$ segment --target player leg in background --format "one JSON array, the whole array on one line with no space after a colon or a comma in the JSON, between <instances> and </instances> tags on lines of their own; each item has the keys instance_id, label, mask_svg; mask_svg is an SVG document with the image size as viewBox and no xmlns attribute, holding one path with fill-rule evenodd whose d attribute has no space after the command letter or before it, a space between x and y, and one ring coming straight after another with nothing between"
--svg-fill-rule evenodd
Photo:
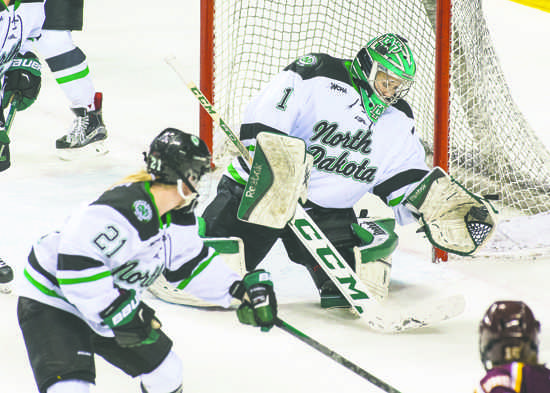
<instances>
[{"instance_id":1,"label":"player leg in background","mask_svg":"<svg viewBox=\"0 0 550 393\"><path fill-rule=\"evenodd\" d=\"M84 52L73 43L71 31L82 30L83 20L83 0L47 0L45 5L46 15L41 38L37 42L37 49L48 65L59 85L70 102L71 110L75 116L71 128L67 134L56 140L56 147L60 158L69 160L78 158L83 155L100 155L108 152L104 142L107 137L107 131L102 118L102 93L96 92L92 80Z\"/></svg>"},{"instance_id":2,"label":"player leg in background","mask_svg":"<svg viewBox=\"0 0 550 393\"><path fill-rule=\"evenodd\" d=\"M14 278L13 269L0 257L0 293L11 293L11 283Z\"/></svg>"}]
</instances>

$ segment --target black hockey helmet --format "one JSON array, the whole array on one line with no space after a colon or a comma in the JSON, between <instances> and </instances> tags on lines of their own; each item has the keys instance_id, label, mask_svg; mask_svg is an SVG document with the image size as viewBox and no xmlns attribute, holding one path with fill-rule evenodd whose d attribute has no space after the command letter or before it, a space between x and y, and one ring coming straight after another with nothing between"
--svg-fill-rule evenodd
<instances>
[{"instance_id":1,"label":"black hockey helmet","mask_svg":"<svg viewBox=\"0 0 550 393\"><path fill-rule=\"evenodd\" d=\"M210 153L204 141L196 136L174 128L167 128L160 133L152 142L148 154L144 154L147 172L154 176L154 181L166 184L177 184L180 179L193 193L197 193L195 187L198 183L200 179L210 168Z\"/></svg>"},{"instance_id":2,"label":"black hockey helmet","mask_svg":"<svg viewBox=\"0 0 550 393\"><path fill-rule=\"evenodd\" d=\"M535 318L530 308L524 303L520 301L497 301L489 307L479 325L479 347L482 363L487 371L497 365L517 361L535 365L538 361L538 354L540 323Z\"/></svg>"}]
</instances>

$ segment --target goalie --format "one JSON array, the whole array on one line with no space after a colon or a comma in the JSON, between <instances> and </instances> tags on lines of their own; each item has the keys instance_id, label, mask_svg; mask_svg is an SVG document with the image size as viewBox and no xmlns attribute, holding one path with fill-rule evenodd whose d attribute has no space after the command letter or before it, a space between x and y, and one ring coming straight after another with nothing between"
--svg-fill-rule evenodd
<instances>
[{"instance_id":1,"label":"goalie","mask_svg":"<svg viewBox=\"0 0 550 393\"><path fill-rule=\"evenodd\" d=\"M299 58L274 77L249 104L245 112L240 131L241 140L255 156L251 167L239 156L228 166L218 185L217 196L204 210L205 236L222 237L234 236L243 239L246 267L250 272L262 261L277 240L281 239L291 260L306 267L320 292L322 308L348 304L329 278L286 224L292 217L296 204L300 199L306 211L377 298L382 299L387 295L391 265L391 255L397 244L397 236L394 231L395 220L402 225L418 220L432 243L440 249L463 255L473 254L491 234L495 224L494 211L484 199L469 192L438 168L430 171L425 162L424 150L415 131L412 109L404 98L413 84L417 66L405 38L392 34L386 34L369 41L353 60L339 59L323 53L308 54ZM395 219L374 220L367 217L357 218L353 207L367 192L377 195L394 211Z\"/></svg>"}]
</instances>

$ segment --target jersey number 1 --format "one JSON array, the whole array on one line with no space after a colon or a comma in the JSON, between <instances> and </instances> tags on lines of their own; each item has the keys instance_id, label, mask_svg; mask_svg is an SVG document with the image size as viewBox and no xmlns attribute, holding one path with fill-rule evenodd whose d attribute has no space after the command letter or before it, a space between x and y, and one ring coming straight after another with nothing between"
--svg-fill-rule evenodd
<instances>
[{"instance_id":1,"label":"jersey number 1","mask_svg":"<svg viewBox=\"0 0 550 393\"><path fill-rule=\"evenodd\" d=\"M282 98L278 104L277 103L276 108L280 110L285 111L287 107L287 103L289 98L293 91L293 88L288 87L290 88L284 88L284 94Z\"/></svg>"}]
</instances>

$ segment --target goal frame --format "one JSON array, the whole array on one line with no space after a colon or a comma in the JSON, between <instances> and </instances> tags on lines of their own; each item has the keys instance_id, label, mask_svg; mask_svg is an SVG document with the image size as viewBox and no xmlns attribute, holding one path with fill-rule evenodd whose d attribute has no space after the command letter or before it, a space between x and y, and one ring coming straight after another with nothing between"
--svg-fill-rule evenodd
<instances>
[{"instance_id":1,"label":"goal frame","mask_svg":"<svg viewBox=\"0 0 550 393\"><path fill-rule=\"evenodd\" d=\"M435 63L434 120L433 165L448 171L449 151L450 76L451 40L451 0L436 0L436 22ZM216 104L213 94L214 90L214 60L214 8L215 0L201 0L200 15L200 89L208 100L214 105ZM212 152L213 146L214 124L208 113L200 107L199 118L199 126L200 136ZM433 248L433 262L448 261L448 256L447 252Z\"/></svg>"}]
</instances>

